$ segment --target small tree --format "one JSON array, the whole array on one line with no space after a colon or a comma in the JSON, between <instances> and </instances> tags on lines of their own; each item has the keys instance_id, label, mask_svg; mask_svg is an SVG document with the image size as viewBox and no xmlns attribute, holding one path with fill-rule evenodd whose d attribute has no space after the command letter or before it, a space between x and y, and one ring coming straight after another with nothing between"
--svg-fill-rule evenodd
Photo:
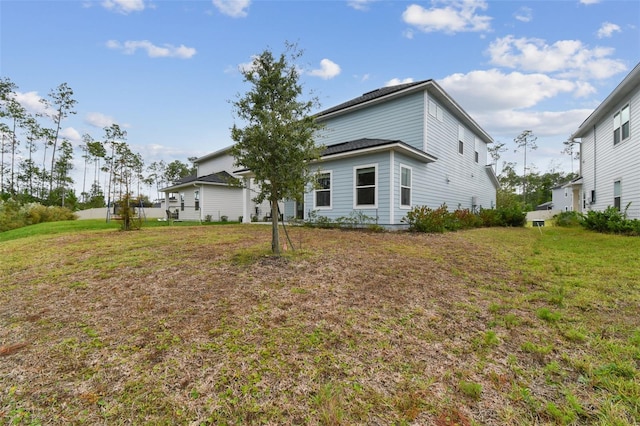
<instances>
[{"instance_id":1,"label":"small tree","mask_svg":"<svg viewBox=\"0 0 640 426\"><path fill-rule=\"evenodd\" d=\"M272 251L275 255L280 253L278 229L278 201L284 199L299 199L304 192L304 187L314 179L310 171L310 162L319 158L321 148L315 144L313 136L319 126L310 114L311 109L318 104L317 97L310 100L301 100L302 87L299 81L299 72L294 62L301 57L302 53L296 46L286 43L286 51L276 59L269 49L254 57L250 67L241 70L245 82L249 83L252 87L246 94L232 103L238 117L246 122L246 127L240 128L234 124L231 133L232 138L236 143L232 149L236 165L249 168L260 191L255 198L256 202L269 201L271 209L272 227Z\"/></svg>"}]
</instances>

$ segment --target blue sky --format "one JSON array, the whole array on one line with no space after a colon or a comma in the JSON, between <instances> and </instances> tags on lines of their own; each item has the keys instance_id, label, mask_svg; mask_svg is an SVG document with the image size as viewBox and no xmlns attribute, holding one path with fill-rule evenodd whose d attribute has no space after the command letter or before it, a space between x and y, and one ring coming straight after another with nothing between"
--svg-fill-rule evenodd
<instances>
[{"instance_id":1,"label":"blue sky","mask_svg":"<svg viewBox=\"0 0 640 426\"><path fill-rule=\"evenodd\" d=\"M168 161L203 155L231 144L230 129L235 120L230 102L249 89L237 69L268 47L279 55L286 41L295 42L305 52L299 64L304 89L319 98L322 110L382 86L434 78L493 138L508 145L502 160L515 161L522 168L522 156L513 153L515 136L529 128L538 137L538 149L527 157L542 173L553 167L571 171L570 157L560 154L562 143L640 60L640 1L573 0L569 1L350 1L172 0L20 1L0 0L0 75L19 85L19 100L33 112L42 107L37 101L65 81L74 91L77 114L64 121L63 135L78 147L85 132L101 141L104 127L116 122L128 132L127 141L133 150L140 153L147 164L161 159ZM82 169L80 154L76 154L78 172Z\"/></svg>"}]
</instances>

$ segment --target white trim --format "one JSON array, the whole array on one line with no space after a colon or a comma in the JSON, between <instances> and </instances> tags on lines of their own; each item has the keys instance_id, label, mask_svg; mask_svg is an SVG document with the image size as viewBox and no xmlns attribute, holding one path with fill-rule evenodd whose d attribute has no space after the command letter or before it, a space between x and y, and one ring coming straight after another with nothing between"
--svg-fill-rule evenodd
<instances>
[{"instance_id":1,"label":"white trim","mask_svg":"<svg viewBox=\"0 0 640 426\"><path fill-rule=\"evenodd\" d=\"M425 152L422 152L415 148L410 146L397 143L392 143L388 144L364 149L355 150L342 153L326 155L320 158L319 162L364 155L389 150L395 150L425 163L435 162L437 158Z\"/></svg>"},{"instance_id":2,"label":"white trim","mask_svg":"<svg viewBox=\"0 0 640 426\"><path fill-rule=\"evenodd\" d=\"M389 191L390 195L389 200L389 223L394 224L395 222L395 205L394 201L395 195L394 187L395 181L394 182L395 166L395 160L394 151L390 151L390 155L389 162L390 166L389 169L389 183L390 187Z\"/></svg>"},{"instance_id":3,"label":"white trim","mask_svg":"<svg viewBox=\"0 0 640 426\"><path fill-rule=\"evenodd\" d=\"M379 178L378 169L378 163L371 163L373 164L368 164L353 166L353 209L378 209L378 176ZM370 205L369 204L361 205L357 204L357 170L369 168L374 167L375 178L374 187L374 204Z\"/></svg>"},{"instance_id":4,"label":"white trim","mask_svg":"<svg viewBox=\"0 0 640 426\"><path fill-rule=\"evenodd\" d=\"M332 170L319 170L316 174L316 176L322 174L329 174L329 193L330 197L329 202L329 206L317 206L317 200L316 195L317 189L313 187L312 195L313 193L313 202L314 210L332 210L333 206L333 175Z\"/></svg>"},{"instance_id":5,"label":"white trim","mask_svg":"<svg viewBox=\"0 0 640 426\"><path fill-rule=\"evenodd\" d=\"M407 210L411 209L413 194L413 167L400 163L399 166L399 185L400 191L399 208ZM403 189L402 180L402 168L408 169L410 173L410 181L408 187L410 191L409 204L407 205L402 205L402 187Z\"/></svg>"}]
</instances>

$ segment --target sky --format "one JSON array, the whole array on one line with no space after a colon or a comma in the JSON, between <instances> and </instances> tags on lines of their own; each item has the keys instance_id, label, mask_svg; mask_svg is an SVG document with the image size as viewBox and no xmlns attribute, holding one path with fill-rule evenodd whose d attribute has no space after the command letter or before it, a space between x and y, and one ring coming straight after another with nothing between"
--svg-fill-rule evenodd
<instances>
[{"instance_id":1,"label":"sky","mask_svg":"<svg viewBox=\"0 0 640 426\"><path fill-rule=\"evenodd\" d=\"M317 96L321 111L380 87L433 78L495 141L507 144L501 161L517 162L517 170L523 169L523 153L515 153L514 138L527 129L537 137L537 149L527 154L527 167L542 173L552 170L577 171L578 164L562 153L563 143L640 61L640 3L636 0L491 1L477 0L442 1L322 0L309 1L241 0L124 0L66 1L0 0L0 75L18 85L17 98L30 112L43 112L39 100L63 82L73 89L76 114L64 120L62 133L77 149L75 169L76 189L81 185L83 165L79 148L84 134L103 141L105 127L117 122L127 133L127 141L133 151L141 154L146 164L198 157L231 145L230 127L243 124L235 118L232 103L250 89L238 70L267 48L279 56L287 42L296 43L303 53L298 65L306 98Z\"/></svg>"}]
</instances>

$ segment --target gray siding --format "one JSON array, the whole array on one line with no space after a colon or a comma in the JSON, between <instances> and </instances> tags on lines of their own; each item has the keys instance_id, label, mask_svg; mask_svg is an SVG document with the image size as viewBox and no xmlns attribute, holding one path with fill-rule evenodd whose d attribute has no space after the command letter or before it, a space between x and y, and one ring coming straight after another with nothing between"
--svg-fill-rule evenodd
<instances>
[{"instance_id":1,"label":"gray siding","mask_svg":"<svg viewBox=\"0 0 640 426\"><path fill-rule=\"evenodd\" d=\"M622 189L621 200L622 210L628 203L632 203L627 212L630 218L640 218L640 88L636 87L625 100L617 105L601 120L582 138L581 151L581 173L583 177L583 191L586 201L585 210L603 210L614 204L614 182L620 180ZM624 141L614 146L613 141L613 114L628 103L630 104L630 137ZM596 192L595 202L590 202L592 189Z\"/></svg>"},{"instance_id":2,"label":"gray siding","mask_svg":"<svg viewBox=\"0 0 640 426\"><path fill-rule=\"evenodd\" d=\"M318 142L327 146L352 140L363 138L400 140L419 149L423 149L423 136L424 94L421 92L359 110L337 117L318 121L325 125L324 129L319 132Z\"/></svg>"},{"instance_id":3,"label":"gray siding","mask_svg":"<svg viewBox=\"0 0 640 426\"><path fill-rule=\"evenodd\" d=\"M231 155L223 154L215 158L204 161L198 165L198 176L204 176L223 171L228 171L226 172L231 173L238 168L233 165L235 160Z\"/></svg>"},{"instance_id":4,"label":"gray siding","mask_svg":"<svg viewBox=\"0 0 640 426\"><path fill-rule=\"evenodd\" d=\"M373 218L377 218L379 224L390 224L389 204L390 192L389 173L390 175L389 152L376 154L364 155L358 157L324 162L320 166L320 170L332 170L332 205L331 209L316 210L317 214L334 220L340 217L348 217L355 210ZM363 166L377 164L377 208L362 208L354 209L354 167ZM305 219L309 218L309 212L314 208L314 192L311 190L305 194Z\"/></svg>"}]
</instances>

